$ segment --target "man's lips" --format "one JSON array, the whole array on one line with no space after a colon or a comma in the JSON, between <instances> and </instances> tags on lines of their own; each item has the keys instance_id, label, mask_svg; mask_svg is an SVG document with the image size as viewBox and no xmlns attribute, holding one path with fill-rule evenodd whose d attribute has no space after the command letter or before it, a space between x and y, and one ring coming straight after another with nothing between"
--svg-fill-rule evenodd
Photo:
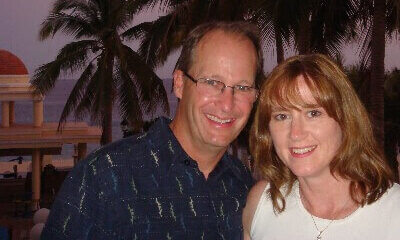
<instances>
[{"instance_id":1,"label":"man's lips","mask_svg":"<svg viewBox=\"0 0 400 240\"><path fill-rule=\"evenodd\" d=\"M233 118L220 118L214 115L208 114L206 114L206 117L210 120L214 122L222 125L223 124L231 124L236 120Z\"/></svg>"}]
</instances>

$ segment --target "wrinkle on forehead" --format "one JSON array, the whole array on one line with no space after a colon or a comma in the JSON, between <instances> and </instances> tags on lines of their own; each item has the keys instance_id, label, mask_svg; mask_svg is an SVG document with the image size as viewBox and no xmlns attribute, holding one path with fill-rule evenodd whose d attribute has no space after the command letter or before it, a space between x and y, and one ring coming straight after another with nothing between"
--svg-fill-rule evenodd
<instances>
[{"instance_id":1,"label":"wrinkle on forehead","mask_svg":"<svg viewBox=\"0 0 400 240\"><path fill-rule=\"evenodd\" d=\"M250 67L250 69L254 68L254 76L247 78L242 79L240 78L235 81L242 83L246 83L250 85L254 84L257 66L257 58L255 46L253 44L247 37L237 33L233 32L228 32L218 29L209 32L201 38L197 45L194 49L192 53L192 57L191 61L192 63L190 67L196 74L199 72L205 73L211 75L201 77L213 78L220 81L226 78L234 79L239 76L231 76L230 74L236 70L234 60L241 59L245 56L239 54L237 51L230 51L227 55L223 54L219 54L217 59L214 60L218 61L218 70L220 71L224 70L223 72L213 71L208 72L208 66L205 70L203 65L197 65L200 61L200 57L203 56L201 52L205 51L206 47L209 51L210 46L215 47L226 41L226 45L230 45L239 43L238 48L242 49L246 49L246 51L251 51L254 55L251 61L247 62L242 66L243 68ZM214 51L218 52L219 48Z\"/></svg>"}]
</instances>

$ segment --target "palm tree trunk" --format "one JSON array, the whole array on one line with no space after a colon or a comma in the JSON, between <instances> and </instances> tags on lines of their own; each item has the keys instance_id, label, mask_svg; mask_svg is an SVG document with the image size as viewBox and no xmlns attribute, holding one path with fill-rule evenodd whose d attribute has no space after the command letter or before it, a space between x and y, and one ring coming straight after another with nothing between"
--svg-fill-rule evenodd
<instances>
[{"instance_id":1,"label":"palm tree trunk","mask_svg":"<svg viewBox=\"0 0 400 240\"><path fill-rule=\"evenodd\" d=\"M297 36L297 42L299 54L306 54L310 53L311 30L310 14L311 13L306 13L308 14L303 14L303 15L300 20L300 24Z\"/></svg>"},{"instance_id":2,"label":"palm tree trunk","mask_svg":"<svg viewBox=\"0 0 400 240\"><path fill-rule=\"evenodd\" d=\"M113 104L111 96L110 97L106 99L105 108L105 112L103 116L102 127L101 145L104 145L109 143L112 142L112 116Z\"/></svg>"},{"instance_id":3,"label":"palm tree trunk","mask_svg":"<svg viewBox=\"0 0 400 240\"><path fill-rule=\"evenodd\" d=\"M277 63L279 64L284 61L284 53L282 37L279 33L276 26L275 27L275 35L276 51Z\"/></svg>"},{"instance_id":4,"label":"palm tree trunk","mask_svg":"<svg viewBox=\"0 0 400 240\"><path fill-rule=\"evenodd\" d=\"M375 133L379 143L383 148L384 142L384 74L385 40L385 0L374 0L374 7L373 24L371 44L371 73L370 96L370 103L371 109L372 119L374 126Z\"/></svg>"},{"instance_id":5,"label":"palm tree trunk","mask_svg":"<svg viewBox=\"0 0 400 240\"><path fill-rule=\"evenodd\" d=\"M112 116L113 104L114 94L112 80L113 82L113 65L114 63L112 54L109 54L107 57L106 69L105 74L105 95L103 113L102 126L101 146L109 143L112 142Z\"/></svg>"}]
</instances>

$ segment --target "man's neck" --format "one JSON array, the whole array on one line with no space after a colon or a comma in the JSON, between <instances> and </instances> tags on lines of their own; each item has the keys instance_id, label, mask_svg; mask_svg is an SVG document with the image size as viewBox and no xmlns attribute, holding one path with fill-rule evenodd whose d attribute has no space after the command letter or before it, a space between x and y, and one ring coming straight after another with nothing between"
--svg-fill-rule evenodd
<instances>
[{"instance_id":1,"label":"man's neck","mask_svg":"<svg viewBox=\"0 0 400 240\"><path fill-rule=\"evenodd\" d=\"M193 160L197 162L200 171L202 172L206 179L216 166L228 148L226 147L202 146L202 147L186 135L182 134L181 135L182 131L178 131L176 123L173 120L169 126L183 149Z\"/></svg>"}]
</instances>

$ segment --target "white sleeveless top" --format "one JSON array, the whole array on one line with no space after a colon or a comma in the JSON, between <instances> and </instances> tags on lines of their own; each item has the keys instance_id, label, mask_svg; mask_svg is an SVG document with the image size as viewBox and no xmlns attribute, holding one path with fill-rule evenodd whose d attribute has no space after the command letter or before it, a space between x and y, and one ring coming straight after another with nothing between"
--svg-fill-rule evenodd
<instances>
[{"instance_id":1,"label":"white sleeveless top","mask_svg":"<svg viewBox=\"0 0 400 240\"><path fill-rule=\"evenodd\" d=\"M360 208L344 219L334 220L322 234L321 240L353 240L357 239L364 240L400 240L400 185L394 184L379 200L371 205L367 205L362 208ZM311 215L304 207L300 199L298 182L296 182L291 192L286 198L286 207L284 212L276 215L273 210L272 202L267 192L269 185L267 185L258 204L252 223L250 233L252 240L308 240L317 239L319 233L314 224ZM323 230L332 220L323 219L313 216L319 230Z\"/></svg>"}]
</instances>

